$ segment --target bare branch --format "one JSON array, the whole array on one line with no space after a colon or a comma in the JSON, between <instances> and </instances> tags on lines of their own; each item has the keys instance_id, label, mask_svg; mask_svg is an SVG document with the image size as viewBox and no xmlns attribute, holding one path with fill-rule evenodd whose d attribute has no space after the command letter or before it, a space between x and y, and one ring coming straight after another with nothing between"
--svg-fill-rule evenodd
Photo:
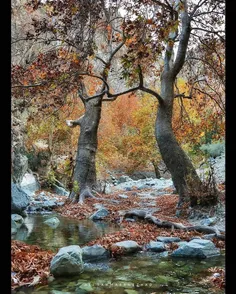
<instances>
[{"instance_id":1,"label":"bare branch","mask_svg":"<svg viewBox=\"0 0 236 294\"><path fill-rule=\"evenodd\" d=\"M107 65L107 63L100 57L99 56L95 56L95 58L99 60L105 65Z\"/></svg>"},{"instance_id":2,"label":"bare branch","mask_svg":"<svg viewBox=\"0 0 236 294\"><path fill-rule=\"evenodd\" d=\"M70 127L73 128L79 125L80 126L82 121L84 117L84 115L82 115L79 119L75 120L66 120L67 127L68 126Z\"/></svg>"},{"instance_id":3,"label":"bare branch","mask_svg":"<svg viewBox=\"0 0 236 294\"><path fill-rule=\"evenodd\" d=\"M192 18L193 18L195 13L198 9L199 8L205 3L208 1L206 0L201 1L203 0L201 0L197 3L199 4L196 4L192 11L192 13L191 11L189 18L190 16L190 20L192 20Z\"/></svg>"},{"instance_id":4,"label":"bare branch","mask_svg":"<svg viewBox=\"0 0 236 294\"><path fill-rule=\"evenodd\" d=\"M181 31L179 44L175 61L171 70L173 77L176 77L179 72L184 64L187 48L190 35L190 20L187 11L187 5L185 0L184 2L184 11L182 14L182 21L181 19L182 25L182 29Z\"/></svg>"},{"instance_id":5,"label":"bare branch","mask_svg":"<svg viewBox=\"0 0 236 294\"><path fill-rule=\"evenodd\" d=\"M176 98L181 98L188 99L192 99L192 96L185 96L185 92L181 93L183 94L177 94L173 97Z\"/></svg>"},{"instance_id":6,"label":"bare branch","mask_svg":"<svg viewBox=\"0 0 236 294\"><path fill-rule=\"evenodd\" d=\"M44 81L42 83L30 85L19 85L11 86L11 88L25 88L36 87L46 85L47 83L48 82Z\"/></svg>"}]
</instances>

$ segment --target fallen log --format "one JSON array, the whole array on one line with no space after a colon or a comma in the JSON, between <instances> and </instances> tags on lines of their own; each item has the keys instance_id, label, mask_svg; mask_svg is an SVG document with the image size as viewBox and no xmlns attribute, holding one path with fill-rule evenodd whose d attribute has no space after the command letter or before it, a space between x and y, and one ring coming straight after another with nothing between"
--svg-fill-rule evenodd
<instances>
[{"instance_id":1,"label":"fallen log","mask_svg":"<svg viewBox=\"0 0 236 294\"><path fill-rule=\"evenodd\" d=\"M163 221L155 217L143 210L133 211L132 210L125 213L124 217L129 216L127 217L131 217L134 216L148 221L155 224L159 227L165 228L178 229L188 231L194 231L202 233L211 234L215 234L215 237L221 240L225 240L225 235L220 233L220 232L217 228L206 226L197 225L193 226L185 226L179 223L172 222L168 221Z\"/></svg>"}]
</instances>

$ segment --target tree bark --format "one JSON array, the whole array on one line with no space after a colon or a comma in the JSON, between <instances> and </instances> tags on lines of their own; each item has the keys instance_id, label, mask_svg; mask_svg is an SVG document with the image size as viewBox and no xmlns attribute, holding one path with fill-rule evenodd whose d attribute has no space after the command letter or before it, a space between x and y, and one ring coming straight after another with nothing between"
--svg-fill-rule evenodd
<instances>
[{"instance_id":1,"label":"tree bark","mask_svg":"<svg viewBox=\"0 0 236 294\"><path fill-rule=\"evenodd\" d=\"M179 37L179 43L175 61L172 60L173 52L173 42L167 42L166 51L164 62L164 68L161 77L161 92L157 114L155 129L155 136L163 159L167 167L171 174L174 185L179 195L179 200L178 207L182 206L183 202L190 201L191 206L198 204L198 198L195 196L209 196L206 201L202 197L201 202L204 206L207 202L215 204L218 195L207 194L207 190L202 183L195 170L195 169L190 160L181 147L176 138L173 132L172 125L172 117L174 98L175 97L174 90L174 83L177 76L184 64L189 40L191 28L190 25L191 19L188 14L187 0L183 0L183 10L180 14L182 28ZM176 36L178 35L178 31L176 31ZM177 18L179 12L176 15Z\"/></svg>"},{"instance_id":2,"label":"tree bark","mask_svg":"<svg viewBox=\"0 0 236 294\"><path fill-rule=\"evenodd\" d=\"M174 185L179 195L179 202L178 206L181 206L183 202L191 200L191 194L189 195L192 185L196 186L200 188L202 184L190 160L181 147L177 141L173 132L172 125L172 118L174 95L174 80L171 76L166 74L162 76L161 83L161 96L163 100L159 105L157 115L155 129L155 134L156 138L160 151L162 157L167 167L171 174Z\"/></svg>"},{"instance_id":3,"label":"tree bark","mask_svg":"<svg viewBox=\"0 0 236 294\"><path fill-rule=\"evenodd\" d=\"M85 100L83 101L85 106L85 114L80 120L76 121L77 125L80 125L80 133L78 143L77 153L76 160L73 177L73 188L70 194L69 198L73 200L73 202L83 202L85 197L93 197L92 190L96 188L96 170L95 161L97 149L98 142L97 137L97 133L100 120L101 116L101 97L87 101Z\"/></svg>"}]
</instances>

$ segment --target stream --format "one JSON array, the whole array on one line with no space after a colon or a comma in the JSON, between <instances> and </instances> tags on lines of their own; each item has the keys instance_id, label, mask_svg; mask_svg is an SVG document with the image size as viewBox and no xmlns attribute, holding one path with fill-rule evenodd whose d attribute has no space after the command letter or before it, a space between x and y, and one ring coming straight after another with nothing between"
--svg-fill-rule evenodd
<instances>
[{"instance_id":1,"label":"stream","mask_svg":"<svg viewBox=\"0 0 236 294\"><path fill-rule=\"evenodd\" d=\"M109 293L116 294L182 294L186 293L197 294L224 294L224 290L211 289L209 284L203 286L200 282L204 277L212 275L206 270L211 267L225 267L225 256L223 255L205 260L189 259L176 259L166 256L166 253L144 253L140 253L130 256L125 256L115 261L110 261L93 264L85 264L85 269L83 273L76 277L51 279L48 285L41 285L30 288L25 287L11 292L21 294L30 294L34 293L41 294L88 294L86 293L103 294ZM94 222L90 220L82 220L68 219L59 215L53 214L48 215L29 215L25 220L25 226L19 229L14 239L23 241L29 244L38 245L42 248L51 250L57 252L59 248L70 245L76 245L83 246L90 241L105 234L117 231L119 227L113 224L101 222ZM55 229L43 223L48 217L57 216L60 220L59 226Z\"/></svg>"}]
</instances>

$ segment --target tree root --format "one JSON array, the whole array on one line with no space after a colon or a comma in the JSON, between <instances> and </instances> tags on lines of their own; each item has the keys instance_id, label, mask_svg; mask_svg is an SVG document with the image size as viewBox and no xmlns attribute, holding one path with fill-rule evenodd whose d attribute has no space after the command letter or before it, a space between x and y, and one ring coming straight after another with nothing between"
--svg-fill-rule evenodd
<instances>
[{"instance_id":1,"label":"tree root","mask_svg":"<svg viewBox=\"0 0 236 294\"><path fill-rule=\"evenodd\" d=\"M90 189L91 188L86 187L86 188L82 190L79 196L79 203L83 203L85 198L93 198L97 199L96 198L92 193Z\"/></svg>"},{"instance_id":2,"label":"tree root","mask_svg":"<svg viewBox=\"0 0 236 294\"><path fill-rule=\"evenodd\" d=\"M142 219L147 220L147 221L155 224L159 227L166 228L171 228L183 230L188 231L194 231L194 230L201 233L211 234L215 234L215 237L221 240L225 240L225 235L221 234L219 230L213 227L203 226L198 225L194 226L185 226L179 223L172 222L168 221L163 221L142 210L134 211L133 212L132 210L125 213L124 217L129 216L127 217L135 216Z\"/></svg>"}]
</instances>

